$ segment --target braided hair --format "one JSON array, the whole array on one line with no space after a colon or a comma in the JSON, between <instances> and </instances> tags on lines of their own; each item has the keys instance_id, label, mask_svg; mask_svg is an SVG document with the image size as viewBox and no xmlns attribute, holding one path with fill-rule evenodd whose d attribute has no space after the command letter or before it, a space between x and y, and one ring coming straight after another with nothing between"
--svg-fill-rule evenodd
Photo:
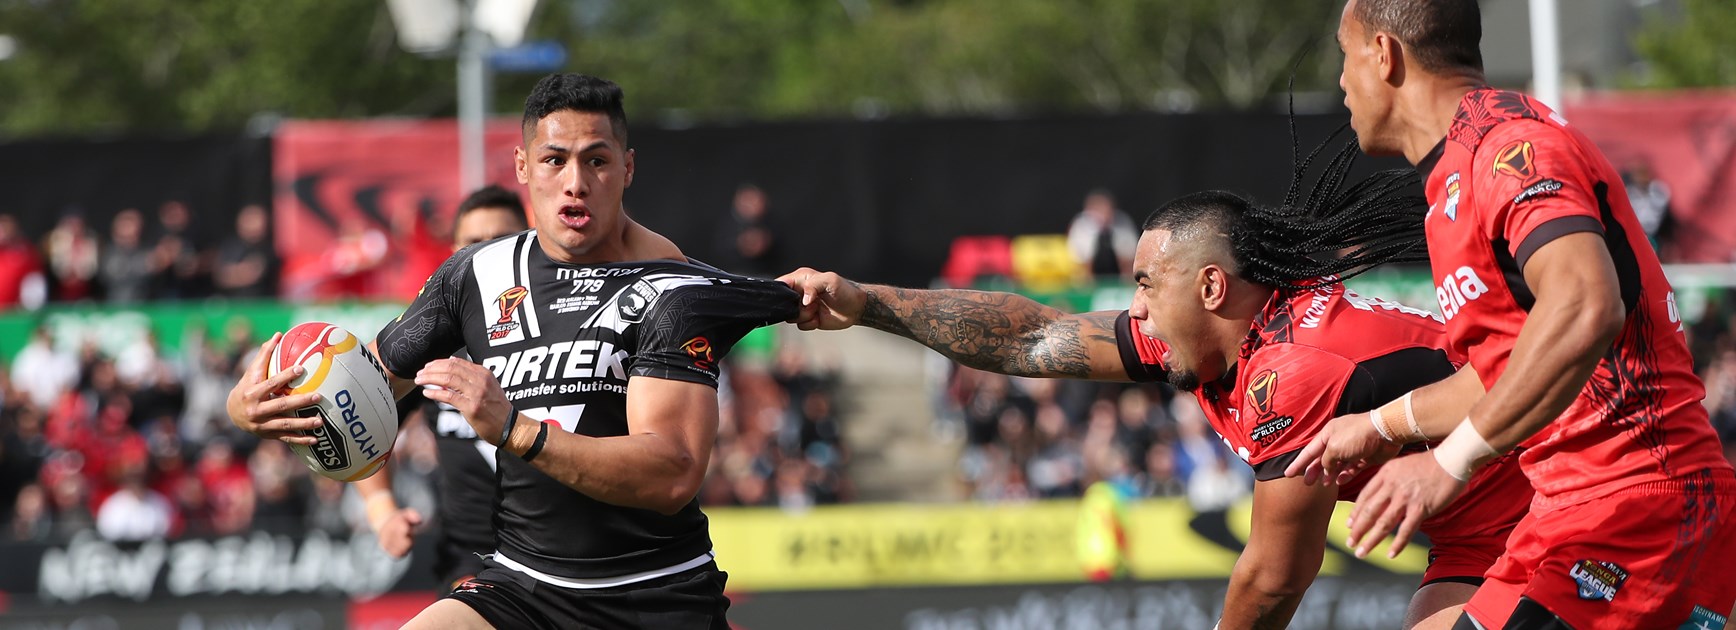
<instances>
[{"instance_id":1,"label":"braided hair","mask_svg":"<svg viewBox=\"0 0 1736 630\"><path fill-rule=\"evenodd\" d=\"M1295 165L1292 181L1280 206L1262 206L1242 196L1223 191L1208 191L1179 197L1154 211L1143 223L1143 229L1179 230L1207 222L1226 238L1239 276L1252 282L1294 290L1305 290L1331 285L1385 263L1426 262L1423 225L1427 200L1416 191L1421 179L1413 169L1386 170L1346 186L1345 181L1361 150L1354 136L1327 159L1314 183L1304 192L1302 187L1310 167L1348 127L1346 123Z\"/></svg>"}]
</instances>

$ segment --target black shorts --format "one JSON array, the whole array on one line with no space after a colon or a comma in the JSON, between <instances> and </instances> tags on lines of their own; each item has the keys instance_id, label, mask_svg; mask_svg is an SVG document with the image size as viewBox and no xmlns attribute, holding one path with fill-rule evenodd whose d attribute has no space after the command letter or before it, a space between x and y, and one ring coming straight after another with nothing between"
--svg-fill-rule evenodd
<instances>
[{"instance_id":1,"label":"black shorts","mask_svg":"<svg viewBox=\"0 0 1736 630\"><path fill-rule=\"evenodd\" d=\"M473 546L459 544L449 538L441 537L436 544L436 550L433 571L438 582L437 587L442 595L449 592L460 582L476 576L482 571L485 565L481 554L475 551Z\"/></svg>"},{"instance_id":2,"label":"black shorts","mask_svg":"<svg viewBox=\"0 0 1736 630\"><path fill-rule=\"evenodd\" d=\"M618 587L594 589L570 589L543 583L530 576L486 561L483 571L446 596L472 608L495 628L622 629L730 629L725 616L730 603L723 593L728 574L712 562L681 573Z\"/></svg>"}]
</instances>

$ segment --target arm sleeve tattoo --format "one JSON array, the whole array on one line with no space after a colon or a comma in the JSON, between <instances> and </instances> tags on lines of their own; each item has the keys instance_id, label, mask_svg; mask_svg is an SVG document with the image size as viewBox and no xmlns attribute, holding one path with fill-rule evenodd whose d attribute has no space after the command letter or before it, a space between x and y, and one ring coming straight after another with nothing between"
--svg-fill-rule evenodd
<instances>
[{"instance_id":1,"label":"arm sleeve tattoo","mask_svg":"<svg viewBox=\"0 0 1736 630\"><path fill-rule=\"evenodd\" d=\"M1111 361L1099 361L1120 369L1114 324L1118 313L1104 312L1070 315L1015 294L960 290L919 290L867 285L867 301L860 319L861 324L912 339L966 366L1015 376L1087 378L1093 376L1093 355L1110 357Z\"/></svg>"}]
</instances>

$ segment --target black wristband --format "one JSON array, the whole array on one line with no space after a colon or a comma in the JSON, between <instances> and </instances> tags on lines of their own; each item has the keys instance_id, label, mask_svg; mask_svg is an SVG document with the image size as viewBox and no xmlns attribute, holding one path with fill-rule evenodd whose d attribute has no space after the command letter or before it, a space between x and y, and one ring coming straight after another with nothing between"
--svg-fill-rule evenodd
<instances>
[{"instance_id":1,"label":"black wristband","mask_svg":"<svg viewBox=\"0 0 1736 630\"><path fill-rule=\"evenodd\" d=\"M505 424L498 443L495 445L498 447L505 447L516 424L518 417L518 413L509 409L509 416Z\"/></svg>"},{"instance_id":2,"label":"black wristband","mask_svg":"<svg viewBox=\"0 0 1736 630\"><path fill-rule=\"evenodd\" d=\"M532 445L520 456L527 463L532 461L539 455L547 440L549 423L547 422L539 422L539 431Z\"/></svg>"}]
</instances>

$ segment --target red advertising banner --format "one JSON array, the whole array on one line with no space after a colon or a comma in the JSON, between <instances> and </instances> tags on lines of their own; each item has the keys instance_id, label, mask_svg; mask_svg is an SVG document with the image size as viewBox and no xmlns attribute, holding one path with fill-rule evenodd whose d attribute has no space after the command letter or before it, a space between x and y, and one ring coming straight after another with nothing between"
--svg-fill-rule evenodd
<instances>
[{"instance_id":1,"label":"red advertising banner","mask_svg":"<svg viewBox=\"0 0 1736 630\"><path fill-rule=\"evenodd\" d=\"M459 186L457 129L455 121L380 120L372 121L290 121L279 127L273 143L277 248L285 261L282 294L292 300L354 297L403 301L413 296L423 280L447 256L452 213L464 193ZM1664 248L1666 262L1728 262L1736 250L1736 91L1713 92L1629 93L1587 96L1564 108L1564 116L1587 133L1623 172L1647 171L1665 186L1651 188L1655 201L1665 189L1675 222L1671 247ZM668 147L687 155L737 155L763 143L781 127L770 125L657 132ZM492 120L486 134L487 180L519 190L512 172L513 148L521 140L515 119ZM718 168L759 173L804 173L800 165L814 157L790 151L743 169L727 163ZM860 144L857 162L872 170L881 158L874 144ZM812 207L853 207L851 199L830 199L821 194L806 201ZM947 181L917 182L898 180L901 189L946 188ZM835 195L874 198L877 191L839 188ZM690 204L688 197L664 195L660 203ZM884 185L870 173L859 179L867 186ZM1030 125L1017 120L987 124ZM1145 142L1131 136L1125 142Z\"/></svg>"},{"instance_id":2,"label":"red advertising banner","mask_svg":"<svg viewBox=\"0 0 1736 630\"><path fill-rule=\"evenodd\" d=\"M466 192L459 189L457 126L453 120L378 120L370 121L290 121L280 126L274 139L275 239L284 263L282 292L289 299L325 299L355 297L406 301L414 295L422 282L450 253L450 231L454 210ZM487 181L518 189L513 173L513 149L520 141L518 127L509 120L496 120L486 132Z\"/></svg>"},{"instance_id":3,"label":"red advertising banner","mask_svg":"<svg viewBox=\"0 0 1736 630\"><path fill-rule=\"evenodd\" d=\"M1669 205L1677 223L1674 235L1676 262L1730 262L1736 253L1736 91L1654 93L1635 92L1592 95L1565 106L1563 115L1595 141L1617 168L1627 172L1642 168L1668 187Z\"/></svg>"}]
</instances>

